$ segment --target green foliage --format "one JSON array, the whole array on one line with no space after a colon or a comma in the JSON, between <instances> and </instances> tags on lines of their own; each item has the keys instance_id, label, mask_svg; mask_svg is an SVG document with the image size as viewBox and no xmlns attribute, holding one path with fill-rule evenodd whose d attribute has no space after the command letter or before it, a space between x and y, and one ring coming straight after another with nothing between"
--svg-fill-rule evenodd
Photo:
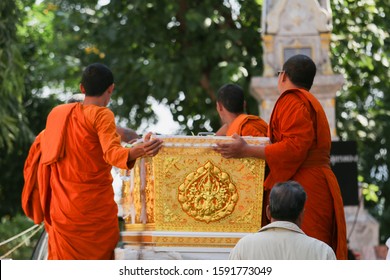
<instances>
[{"instance_id":1,"label":"green foliage","mask_svg":"<svg viewBox=\"0 0 390 280\"><path fill-rule=\"evenodd\" d=\"M29 238L29 236L33 234L34 230L33 230L0 247L0 257L5 255L16 247L21 243L23 244L17 249L10 254L4 257L18 260L22 260L31 259L34 247L38 240L40 235L41 231L37 232L33 236ZM0 243L11 238L28 229L34 225L33 222L24 216L18 215L10 219L9 216L2 217L0 221L0 234L1 238Z\"/></svg>"},{"instance_id":2,"label":"green foliage","mask_svg":"<svg viewBox=\"0 0 390 280\"><path fill-rule=\"evenodd\" d=\"M55 95L44 98L42 96L42 87L54 84L46 79L52 71L56 64L51 60L48 52L53 38L46 34L50 34L46 27L51 26L49 21L45 18L43 9L32 9L34 1L23 1L27 6L23 7L19 1L1 1L0 7L5 14L0 20L4 23L10 23L8 28L4 30L10 40L0 36L0 52L7 51L7 47L12 43L12 49L17 49L9 54L8 60L9 64L3 66L8 68L4 70L0 60L0 81L7 75L6 83L0 83L0 96L2 101L0 105L0 167L1 171L0 176L0 217L7 215L13 216L22 211L20 201L23 184L23 167L30 145L37 134L44 128L47 115L52 108L59 103ZM16 23L20 24L17 33ZM12 66L17 62L18 67ZM0 24L0 32L3 25ZM6 121L9 125L5 125Z\"/></svg>"},{"instance_id":3,"label":"green foliage","mask_svg":"<svg viewBox=\"0 0 390 280\"><path fill-rule=\"evenodd\" d=\"M378 198L377 192L379 191L379 187L373 184L362 183L362 194L364 197L366 201L371 201L375 203L378 203L379 199Z\"/></svg>"},{"instance_id":4,"label":"green foliage","mask_svg":"<svg viewBox=\"0 0 390 280\"><path fill-rule=\"evenodd\" d=\"M53 96L46 98L42 98L36 95L29 94L27 93L23 99L23 103L26 109L26 114L25 116L28 121L28 137L19 137L14 143L15 148L11 151L8 151L4 148L0 149L0 170L3 170L0 174L0 217L7 215L13 216L16 214L21 212L21 195L24 182L23 175L23 171L24 163L28 153L31 144L34 138L32 134L36 135L44 128L46 121L46 117L52 108L60 102Z\"/></svg>"},{"instance_id":5,"label":"green foliage","mask_svg":"<svg viewBox=\"0 0 390 280\"><path fill-rule=\"evenodd\" d=\"M29 145L25 144L23 145L15 145L18 147L10 152L6 152L4 149L0 149L0 153L3 155L0 158L0 167L2 171L0 174L0 217L6 215L13 216L21 211L21 197L23 182L23 171L24 161L27 155Z\"/></svg>"},{"instance_id":6,"label":"green foliage","mask_svg":"<svg viewBox=\"0 0 390 280\"><path fill-rule=\"evenodd\" d=\"M390 188L389 173L390 159L389 155L390 139L390 97L388 93L390 86L390 39L389 35L390 25L388 18L390 14L390 7L387 1L346 1L338 0L332 2L334 28L333 32L334 36L332 45L333 63L335 71L344 74L346 82L337 99L337 108L338 132L341 139L357 141L359 158L359 173L365 180L364 186L377 186L378 190L373 192L373 188L364 188L367 200L366 205L381 224L381 240L384 241L386 237L390 236L390 228L383 213L390 210Z\"/></svg>"},{"instance_id":7,"label":"green foliage","mask_svg":"<svg viewBox=\"0 0 390 280\"><path fill-rule=\"evenodd\" d=\"M252 1L237 1L240 6L239 12L231 7L228 1L191 1L187 0L175 1L165 0L139 1L111 1L108 5L101 7L94 1L68 1L43 1L49 10L55 14L53 22L55 50L53 59L66 70L60 78L66 77L64 87L69 91L77 91L81 67L96 61L108 64L113 70L116 80L116 92L113 97L112 107L117 115L129 121L129 126L138 127L146 120L155 121L149 97L169 106L175 120L181 124L182 133L216 130L219 126L219 119L215 109L215 91L226 82L236 82L247 89L251 76L261 74L262 66L258 60L261 56L261 48L259 38L260 6ZM257 114L256 102L249 102L249 112ZM248 99L253 100L248 94Z\"/></svg>"},{"instance_id":8,"label":"green foliage","mask_svg":"<svg viewBox=\"0 0 390 280\"><path fill-rule=\"evenodd\" d=\"M18 10L14 1L1 1L0 4L0 98L2 101L0 104L0 147L3 151L8 152L13 150L16 139L25 135L26 130L24 116L24 110L22 106L22 99L24 92L24 85L23 80L24 76L23 61L17 44L16 29L19 22L20 11Z\"/></svg>"}]
</instances>

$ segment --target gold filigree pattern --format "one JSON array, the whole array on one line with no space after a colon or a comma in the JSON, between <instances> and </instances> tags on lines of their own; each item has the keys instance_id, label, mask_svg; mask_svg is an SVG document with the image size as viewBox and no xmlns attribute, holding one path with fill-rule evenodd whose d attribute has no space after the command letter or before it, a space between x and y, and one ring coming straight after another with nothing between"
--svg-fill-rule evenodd
<instances>
[{"instance_id":1,"label":"gold filigree pattern","mask_svg":"<svg viewBox=\"0 0 390 280\"><path fill-rule=\"evenodd\" d=\"M170 209L170 205L164 204L164 222L183 222L177 214Z\"/></svg>"},{"instance_id":2,"label":"gold filigree pattern","mask_svg":"<svg viewBox=\"0 0 390 280\"><path fill-rule=\"evenodd\" d=\"M134 185L132 191L133 201L135 208L135 222L137 223L141 223L140 217L141 215L141 210L142 206L141 201L141 190L140 192L141 179L139 173L140 175L140 168L139 161L136 161L139 163L134 167L136 167L134 170L134 175L138 175L139 176L134 176Z\"/></svg>"},{"instance_id":3,"label":"gold filigree pattern","mask_svg":"<svg viewBox=\"0 0 390 280\"><path fill-rule=\"evenodd\" d=\"M231 180L229 174L223 171L210 161L207 161L204 165L200 167L195 171L186 176L184 182L178 187L178 199L182 207L183 211L196 220L208 223L217 221L231 214L238 200L238 194L236 186Z\"/></svg>"},{"instance_id":4,"label":"gold filigree pattern","mask_svg":"<svg viewBox=\"0 0 390 280\"><path fill-rule=\"evenodd\" d=\"M126 214L130 212L130 208L133 204L134 206L134 200L130 189L130 185L128 181L124 181L122 184L122 193L121 204L123 209L125 221L127 223L131 223L131 219L130 215ZM121 171L121 176L123 172L122 171L127 171L125 170L121 170Z\"/></svg>"},{"instance_id":5,"label":"gold filigree pattern","mask_svg":"<svg viewBox=\"0 0 390 280\"><path fill-rule=\"evenodd\" d=\"M144 160L146 177L145 194L146 209L147 219L147 223L154 223L154 177L152 172L151 159L152 158L145 158Z\"/></svg>"},{"instance_id":6,"label":"gold filigree pattern","mask_svg":"<svg viewBox=\"0 0 390 280\"><path fill-rule=\"evenodd\" d=\"M255 219L253 213L255 213L255 209L252 207L248 209L242 216L238 217L235 221L235 223L249 223Z\"/></svg>"},{"instance_id":7,"label":"gold filigree pattern","mask_svg":"<svg viewBox=\"0 0 390 280\"><path fill-rule=\"evenodd\" d=\"M255 174L256 170L256 160L253 158L240 158L239 160L245 165L245 169L246 168L252 172L252 174Z\"/></svg>"},{"instance_id":8,"label":"gold filigree pattern","mask_svg":"<svg viewBox=\"0 0 390 280\"><path fill-rule=\"evenodd\" d=\"M239 241L241 237L230 236L228 235L223 237L217 236L173 236L171 235L153 236L153 232L145 232L141 235L124 235L121 240L127 245L138 245L141 243L146 246L180 247L196 247L200 248L204 247L213 248L233 248L238 241Z\"/></svg>"},{"instance_id":9,"label":"gold filigree pattern","mask_svg":"<svg viewBox=\"0 0 390 280\"><path fill-rule=\"evenodd\" d=\"M165 158L164 169L164 173L168 173L177 171L181 169L178 165L179 161L180 160L174 157L167 157Z\"/></svg>"}]
</instances>

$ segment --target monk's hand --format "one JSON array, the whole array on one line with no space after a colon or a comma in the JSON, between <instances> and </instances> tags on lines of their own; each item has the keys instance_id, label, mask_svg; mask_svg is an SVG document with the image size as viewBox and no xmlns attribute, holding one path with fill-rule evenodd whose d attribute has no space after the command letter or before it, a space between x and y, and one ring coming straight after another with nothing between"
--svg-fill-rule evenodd
<instances>
[{"instance_id":1,"label":"monk's hand","mask_svg":"<svg viewBox=\"0 0 390 280\"><path fill-rule=\"evenodd\" d=\"M130 144L130 148L133 144L135 144L139 142L139 139L133 139L129 141L126 143Z\"/></svg>"},{"instance_id":2,"label":"monk's hand","mask_svg":"<svg viewBox=\"0 0 390 280\"><path fill-rule=\"evenodd\" d=\"M156 155L159 151L162 146L163 142L161 139L155 138L151 139L152 134L153 135L150 131L144 138L143 148L144 154L144 156L148 156L152 157Z\"/></svg>"},{"instance_id":3,"label":"monk's hand","mask_svg":"<svg viewBox=\"0 0 390 280\"><path fill-rule=\"evenodd\" d=\"M240 158L245 157L245 150L248 145L246 141L238 135L236 134L235 134L231 137L233 138L233 142L229 143L217 143L215 148L214 146L213 150L219 153L220 153L222 157L227 158Z\"/></svg>"},{"instance_id":4,"label":"monk's hand","mask_svg":"<svg viewBox=\"0 0 390 280\"><path fill-rule=\"evenodd\" d=\"M153 134L152 132L148 132L143 138L143 141L146 142L150 141L151 137Z\"/></svg>"},{"instance_id":5,"label":"monk's hand","mask_svg":"<svg viewBox=\"0 0 390 280\"><path fill-rule=\"evenodd\" d=\"M139 139L129 150L129 156L128 161L133 161L141 157L152 157L156 155L159 151L162 146L163 141L161 139L155 138L151 139L152 133L148 133L143 139Z\"/></svg>"}]
</instances>

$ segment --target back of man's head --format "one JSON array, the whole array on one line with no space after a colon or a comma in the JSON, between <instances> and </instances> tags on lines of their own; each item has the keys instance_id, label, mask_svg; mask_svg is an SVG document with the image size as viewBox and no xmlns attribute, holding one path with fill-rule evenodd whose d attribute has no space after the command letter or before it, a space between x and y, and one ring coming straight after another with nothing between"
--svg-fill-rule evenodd
<instances>
[{"instance_id":1,"label":"back of man's head","mask_svg":"<svg viewBox=\"0 0 390 280\"><path fill-rule=\"evenodd\" d=\"M270 200L269 204L271 217L276 220L285 221L296 222L300 214L303 210L306 199L306 194L302 186L298 183L294 181L286 181L288 182L279 183L275 184L272 189L270 195Z\"/></svg>"},{"instance_id":2,"label":"back of man's head","mask_svg":"<svg viewBox=\"0 0 390 280\"><path fill-rule=\"evenodd\" d=\"M226 84L219 89L217 93L217 101L221 103L225 108L228 112L239 114L244 112L244 93L243 89L239 86L235 84Z\"/></svg>"},{"instance_id":3,"label":"back of man's head","mask_svg":"<svg viewBox=\"0 0 390 280\"><path fill-rule=\"evenodd\" d=\"M101 96L107 89L110 86L114 83L113 75L111 71L108 67L103 64L99 63L94 63L87 66L83 73L81 83L84 87L86 96Z\"/></svg>"},{"instance_id":4,"label":"back of man's head","mask_svg":"<svg viewBox=\"0 0 390 280\"><path fill-rule=\"evenodd\" d=\"M305 55L299 54L293 56L286 61L283 66L283 70L293 84L304 89L309 90L312 86L316 72L316 66L312 59Z\"/></svg>"}]
</instances>

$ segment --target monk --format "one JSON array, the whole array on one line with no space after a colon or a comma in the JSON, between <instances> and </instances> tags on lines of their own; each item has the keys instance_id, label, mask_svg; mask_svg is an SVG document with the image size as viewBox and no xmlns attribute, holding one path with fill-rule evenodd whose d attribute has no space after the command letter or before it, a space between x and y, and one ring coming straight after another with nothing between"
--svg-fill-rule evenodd
<instances>
[{"instance_id":1,"label":"monk","mask_svg":"<svg viewBox=\"0 0 390 280\"><path fill-rule=\"evenodd\" d=\"M244 92L240 86L233 84L226 84L219 89L217 93L217 105L216 103L217 110L223 124L221 128L216 132L216 136L231 136L235 133L241 136L246 136L267 137L267 123L258 116L250 115L244 113L246 105L244 98Z\"/></svg>"},{"instance_id":2,"label":"monk","mask_svg":"<svg viewBox=\"0 0 390 280\"><path fill-rule=\"evenodd\" d=\"M302 228L305 233L326 243L333 248L338 259L347 259L346 226L342 199L340 189L336 178L330 167L330 152L331 140L329 126L325 113L320 103L309 91L312 85L316 72L316 66L310 58L304 55L296 55L287 60L283 66L283 70L279 72L278 89L281 94L276 103L271 116L268 133L271 143L263 147L257 147L247 144L245 140L233 134L234 141L230 143L224 143L218 144L215 150L220 152L222 156L228 158L255 157L265 159L270 169L270 172L264 184L267 194L275 183L291 180L299 182L304 188L308 197Z\"/></svg>"},{"instance_id":3,"label":"monk","mask_svg":"<svg viewBox=\"0 0 390 280\"><path fill-rule=\"evenodd\" d=\"M119 228L117 216L117 206L114 200L114 195L112 186L111 167L116 166L123 169L128 169L132 168L137 158L156 155L161 147L162 141L158 139L151 139L151 133L147 134L142 144L129 148L121 147L120 138L116 131L114 115L107 107L114 89L114 81L112 71L103 64L96 63L90 65L84 70L80 86L81 92L85 94L85 102L60 105L54 108L50 113L47 119L46 129L40 134L40 143L41 155L38 173L38 182L41 196L44 195L45 199L41 201L44 214L45 226L49 236L48 259L113 259L115 248L119 239Z\"/></svg>"},{"instance_id":4,"label":"monk","mask_svg":"<svg viewBox=\"0 0 390 280\"><path fill-rule=\"evenodd\" d=\"M25 180L22 195L22 207L27 217L33 220L35 224L41 224L44 220L43 205L47 199L48 190L43 189L39 190L37 171L39 166L41 154L40 146L41 136L44 133L40 132L37 136L31 146L24 166L24 178ZM116 131L120 136L122 142L128 143L132 143L141 138L135 131L129 128L117 126ZM71 96L67 101L67 103L84 102L85 94L78 93ZM46 236L47 232L45 231L41 237Z\"/></svg>"}]
</instances>

